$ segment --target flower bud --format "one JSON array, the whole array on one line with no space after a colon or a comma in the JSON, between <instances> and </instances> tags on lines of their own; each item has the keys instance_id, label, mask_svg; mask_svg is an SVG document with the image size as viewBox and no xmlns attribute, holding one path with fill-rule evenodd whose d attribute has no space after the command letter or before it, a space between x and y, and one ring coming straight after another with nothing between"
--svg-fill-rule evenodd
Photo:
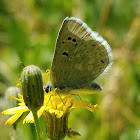
<instances>
[{"instance_id":1,"label":"flower bud","mask_svg":"<svg viewBox=\"0 0 140 140\"><path fill-rule=\"evenodd\" d=\"M17 106L18 105L18 101L11 98L8 96L18 97L18 94L22 92L21 91L19 88L15 87L10 87L8 88L7 88L6 92L5 96L6 94L6 99L8 108L12 108Z\"/></svg>"},{"instance_id":2,"label":"flower bud","mask_svg":"<svg viewBox=\"0 0 140 140\"><path fill-rule=\"evenodd\" d=\"M59 118L58 118L56 114L55 116L55 113L44 112L44 115L46 119L46 132L48 137L52 140L63 140L67 133L68 129L68 120L69 114L70 112L68 111Z\"/></svg>"},{"instance_id":3,"label":"flower bud","mask_svg":"<svg viewBox=\"0 0 140 140\"><path fill-rule=\"evenodd\" d=\"M44 98L43 83L41 71L39 67L32 65L30 65L24 68L22 73L21 74L21 81L23 96L24 101L26 105L32 112L37 111L38 111L43 104L44 100Z\"/></svg>"}]
</instances>

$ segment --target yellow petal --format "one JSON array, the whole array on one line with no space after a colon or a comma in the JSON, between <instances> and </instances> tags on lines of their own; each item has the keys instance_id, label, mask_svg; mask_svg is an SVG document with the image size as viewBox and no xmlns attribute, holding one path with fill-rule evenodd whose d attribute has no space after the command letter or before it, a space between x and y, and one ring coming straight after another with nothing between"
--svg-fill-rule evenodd
<instances>
[{"instance_id":1,"label":"yellow petal","mask_svg":"<svg viewBox=\"0 0 140 140\"><path fill-rule=\"evenodd\" d=\"M21 88L21 80L16 86L17 88Z\"/></svg>"},{"instance_id":2,"label":"yellow petal","mask_svg":"<svg viewBox=\"0 0 140 140\"><path fill-rule=\"evenodd\" d=\"M76 98L73 96L75 95L66 95L65 97L64 95L63 101L64 103L68 103L72 101L72 99Z\"/></svg>"},{"instance_id":3,"label":"yellow petal","mask_svg":"<svg viewBox=\"0 0 140 140\"><path fill-rule=\"evenodd\" d=\"M78 101L74 101L73 103L73 107L76 108L87 108L89 111L94 112L95 112L95 111L98 106L99 105L92 105L92 104L82 100Z\"/></svg>"},{"instance_id":4,"label":"yellow petal","mask_svg":"<svg viewBox=\"0 0 140 140\"><path fill-rule=\"evenodd\" d=\"M28 107L24 106L20 106L12 108L6 110L1 113L3 114L14 115L14 114L22 112L22 113L29 110Z\"/></svg>"},{"instance_id":5,"label":"yellow petal","mask_svg":"<svg viewBox=\"0 0 140 140\"><path fill-rule=\"evenodd\" d=\"M37 113L38 117L38 118L42 115L45 108L43 105L38 111Z\"/></svg>"},{"instance_id":6,"label":"yellow petal","mask_svg":"<svg viewBox=\"0 0 140 140\"><path fill-rule=\"evenodd\" d=\"M42 73L42 76L44 80L45 84L47 84L50 80L50 70L46 70L46 73Z\"/></svg>"},{"instance_id":7,"label":"yellow petal","mask_svg":"<svg viewBox=\"0 0 140 140\"><path fill-rule=\"evenodd\" d=\"M25 102L23 100L23 96L20 94L18 94L18 98L14 97L9 95L9 97L19 101L20 102Z\"/></svg>"},{"instance_id":8,"label":"yellow petal","mask_svg":"<svg viewBox=\"0 0 140 140\"><path fill-rule=\"evenodd\" d=\"M26 106L24 102L20 103L17 104L20 106Z\"/></svg>"},{"instance_id":9,"label":"yellow petal","mask_svg":"<svg viewBox=\"0 0 140 140\"><path fill-rule=\"evenodd\" d=\"M32 112L30 111L29 113L23 121L23 125L25 123L34 123L34 118ZM45 108L43 105L37 113L38 118L42 115Z\"/></svg>"},{"instance_id":10,"label":"yellow petal","mask_svg":"<svg viewBox=\"0 0 140 140\"><path fill-rule=\"evenodd\" d=\"M62 117L63 113L63 111L60 111L56 113L57 117L58 118Z\"/></svg>"},{"instance_id":11,"label":"yellow petal","mask_svg":"<svg viewBox=\"0 0 140 140\"><path fill-rule=\"evenodd\" d=\"M48 111L52 114L58 110L51 109L49 110Z\"/></svg>"},{"instance_id":12,"label":"yellow petal","mask_svg":"<svg viewBox=\"0 0 140 140\"><path fill-rule=\"evenodd\" d=\"M25 123L34 123L34 120L32 112L30 111L29 113L23 121L23 125Z\"/></svg>"},{"instance_id":13,"label":"yellow petal","mask_svg":"<svg viewBox=\"0 0 140 140\"><path fill-rule=\"evenodd\" d=\"M18 98L23 100L24 102L23 98L23 95L19 93L18 96Z\"/></svg>"},{"instance_id":14,"label":"yellow petal","mask_svg":"<svg viewBox=\"0 0 140 140\"><path fill-rule=\"evenodd\" d=\"M23 112L19 112L17 113L8 119L5 124L6 126L7 123L11 125L21 116Z\"/></svg>"},{"instance_id":15,"label":"yellow petal","mask_svg":"<svg viewBox=\"0 0 140 140\"><path fill-rule=\"evenodd\" d=\"M94 112L98 109L98 104L94 105L93 105L89 103L87 107L86 107L89 111Z\"/></svg>"}]
</instances>

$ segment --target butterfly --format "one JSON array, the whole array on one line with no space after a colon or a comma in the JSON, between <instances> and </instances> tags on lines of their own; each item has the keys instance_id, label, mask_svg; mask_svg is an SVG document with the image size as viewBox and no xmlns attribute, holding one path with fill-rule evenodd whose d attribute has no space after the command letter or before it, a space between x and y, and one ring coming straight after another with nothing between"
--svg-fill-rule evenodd
<instances>
[{"instance_id":1,"label":"butterfly","mask_svg":"<svg viewBox=\"0 0 140 140\"><path fill-rule=\"evenodd\" d=\"M76 90L76 94L79 89L81 93L83 92L86 93L93 93L93 91L101 90L102 88L100 84L94 81L99 76L104 72L108 70L112 63L113 56L112 53L111 49L108 43L97 33L93 31L81 20L75 17L68 17L64 19L64 20L59 31L58 36L56 42L56 46L52 64L51 66L50 75L50 81L46 86L46 92L49 92L52 88L56 88L62 91L68 91L66 92L72 91L73 94ZM91 91L92 92L87 92L87 91Z\"/></svg>"}]
</instances>

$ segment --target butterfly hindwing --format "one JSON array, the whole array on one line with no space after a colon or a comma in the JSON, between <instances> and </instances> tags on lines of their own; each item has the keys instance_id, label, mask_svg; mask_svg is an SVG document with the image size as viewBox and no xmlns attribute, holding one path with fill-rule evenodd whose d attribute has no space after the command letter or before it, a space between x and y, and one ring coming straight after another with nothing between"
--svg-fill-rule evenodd
<instances>
[{"instance_id":1,"label":"butterfly hindwing","mask_svg":"<svg viewBox=\"0 0 140 140\"><path fill-rule=\"evenodd\" d=\"M107 42L100 36L99 37L98 33L92 31L82 20L72 17L71 18L67 18L64 20L60 30L59 33L56 44L55 52L51 68L51 81L54 87L56 87L62 89L69 88L71 89L88 88L91 86L91 82L94 80L102 73L106 70L108 66L111 62L112 60L112 56L111 49Z\"/></svg>"}]
</instances>

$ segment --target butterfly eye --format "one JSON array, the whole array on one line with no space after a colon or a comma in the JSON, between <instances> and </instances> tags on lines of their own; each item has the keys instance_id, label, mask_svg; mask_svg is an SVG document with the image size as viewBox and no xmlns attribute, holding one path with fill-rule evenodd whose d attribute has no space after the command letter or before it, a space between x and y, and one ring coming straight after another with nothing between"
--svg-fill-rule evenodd
<instances>
[{"instance_id":1,"label":"butterfly eye","mask_svg":"<svg viewBox=\"0 0 140 140\"><path fill-rule=\"evenodd\" d=\"M51 90L52 89L48 86L45 86L44 89L46 93L50 92Z\"/></svg>"},{"instance_id":2,"label":"butterfly eye","mask_svg":"<svg viewBox=\"0 0 140 140\"><path fill-rule=\"evenodd\" d=\"M50 92L49 91L49 87L46 87L45 90L46 93Z\"/></svg>"}]
</instances>

